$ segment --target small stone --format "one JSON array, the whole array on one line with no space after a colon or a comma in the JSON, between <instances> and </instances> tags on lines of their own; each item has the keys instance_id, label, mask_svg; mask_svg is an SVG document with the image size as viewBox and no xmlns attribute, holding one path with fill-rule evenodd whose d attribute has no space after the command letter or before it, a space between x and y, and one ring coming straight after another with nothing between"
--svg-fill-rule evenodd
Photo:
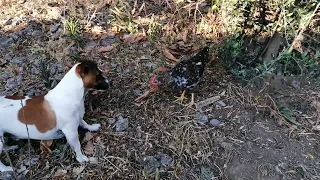
<instances>
[{"instance_id":1,"label":"small stone","mask_svg":"<svg viewBox=\"0 0 320 180\"><path fill-rule=\"evenodd\" d=\"M8 80L6 79L10 78L11 74L10 72L5 72L1 74L0 75L0 79Z\"/></svg>"},{"instance_id":2,"label":"small stone","mask_svg":"<svg viewBox=\"0 0 320 180\"><path fill-rule=\"evenodd\" d=\"M36 39L38 39L42 38L44 34L43 33L43 32L39 30L36 30L32 32L31 36Z\"/></svg>"},{"instance_id":3,"label":"small stone","mask_svg":"<svg viewBox=\"0 0 320 180\"><path fill-rule=\"evenodd\" d=\"M108 123L111 124L115 123L116 120L113 118L108 118Z\"/></svg>"},{"instance_id":4,"label":"small stone","mask_svg":"<svg viewBox=\"0 0 320 180\"><path fill-rule=\"evenodd\" d=\"M12 53L8 53L2 58L6 61L8 61L8 62L12 60L13 56L13 54Z\"/></svg>"},{"instance_id":5,"label":"small stone","mask_svg":"<svg viewBox=\"0 0 320 180\"><path fill-rule=\"evenodd\" d=\"M110 46L115 42L115 38L113 37L108 36L100 40L100 45L103 46Z\"/></svg>"},{"instance_id":6,"label":"small stone","mask_svg":"<svg viewBox=\"0 0 320 180\"><path fill-rule=\"evenodd\" d=\"M112 62L110 63L111 67L115 68L116 66L117 68L117 64Z\"/></svg>"},{"instance_id":7,"label":"small stone","mask_svg":"<svg viewBox=\"0 0 320 180\"><path fill-rule=\"evenodd\" d=\"M195 120L199 122L201 124L206 125L204 124L208 123L208 116L200 112L197 112L195 116Z\"/></svg>"},{"instance_id":8,"label":"small stone","mask_svg":"<svg viewBox=\"0 0 320 180\"><path fill-rule=\"evenodd\" d=\"M134 90L134 95L137 96L141 95L142 93L142 91L138 89Z\"/></svg>"},{"instance_id":9,"label":"small stone","mask_svg":"<svg viewBox=\"0 0 320 180\"><path fill-rule=\"evenodd\" d=\"M156 69L158 67L155 63L149 62L148 62L144 65L147 65L145 66L151 69Z\"/></svg>"},{"instance_id":10,"label":"small stone","mask_svg":"<svg viewBox=\"0 0 320 180\"><path fill-rule=\"evenodd\" d=\"M4 26L6 26L12 24L12 19L7 20L4 24Z\"/></svg>"},{"instance_id":11,"label":"small stone","mask_svg":"<svg viewBox=\"0 0 320 180\"><path fill-rule=\"evenodd\" d=\"M57 31L60 26L60 24L54 24L56 25L51 25L50 31L51 33L55 33Z\"/></svg>"},{"instance_id":12,"label":"small stone","mask_svg":"<svg viewBox=\"0 0 320 180\"><path fill-rule=\"evenodd\" d=\"M16 78L9 78L7 81L6 85L5 86L6 89L14 89L18 87L18 83Z\"/></svg>"},{"instance_id":13,"label":"small stone","mask_svg":"<svg viewBox=\"0 0 320 180\"><path fill-rule=\"evenodd\" d=\"M20 36L16 33L11 33L8 35L12 38L13 38L14 41L17 41L19 37Z\"/></svg>"},{"instance_id":14,"label":"small stone","mask_svg":"<svg viewBox=\"0 0 320 180\"><path fill-rule=\"evenodd\" d=\"M36 91L33 89L29 90L26 94L28 96L35 96Z\"/></svg>"},{"instance_id":15,"label":"small stone","mask_svg":"<svg viewBox=\"0 0 320 180\"><path fill-rule=\"evenodd\" d=\"M88 49L93 48L99 45L98 43L92 40L88 42L85 44L84 50L85 49L90 48Z\"/></svg>"},{"instance_id":16,"label":"small stone","mask_svg":"<svg viewBox=\"0 0 320 180\"><path fill-rule=\"evenodd\" d=\"M171 164L173 159L168 155L164 153L160 153L162 154L159 154L160 158L160 162L162 166L167 167L169 167Z\"/></svg>"},{"instance_id":17,"label":"small stone","mask_svg":"<svg viewBox=\"0 0 320 180\"><path fill-rule=\"evenodd\" d=\"M28 158L23 161L24 165L28 166L36 164L39 158L32 158L30 159Z\"/></svg>"},{"instance_id":18,"label":"small stone","mask_svg":"<svg viewBox=\"0 0 320 180\"><path fill-rule=\"evenodd\" d=\"M221 121L220 121L216 119L211 119L210 122L210 124L216 127L220 126L221 125Z\"/></svg>"},{"instance_id":19,"label":"small stone","mask_svg":"<svg viewBox=\"0 0 320 180\"><path fill-rule=\"evenodd\" d=\"M302 84L298 81L294 80L291 82L291 86L297 89L300 89L301 85L299 84Z\"/></svg>"},{"instance_id":20,"label":"small stone","mask_svg":"<svg viewBox=\"0 0 320 180\"><path fill-rule=\"evenodd\" d=\"M225 107L227 105L222 101L221 100L216 102L215 103L215 104L221 107Z\"/></svg>"},{"instance_id":21,"label":"small stone","mask_svg":"<svg viewBox=\"0 0 320 180\"><path fill-rule=\"evenodd\" d=\"M150 174L156 171L156 168L159 168L161 165L159 161L153 156L147 156L143 158L143 162L142 163L144 167L144 168L148 174Z\"/></svg>"},{"instance_id":22,"label":"small stone","mask_svg":"<svg viewBox=\"0 0 320 180\"><path fill-rule=\"evenodd\" d=\"M117 121L116 124L116 131L118 132L123 131L127 129L129 124L129 120L128 118L124 118L121 116L119 116Z\"/></svg>"},{"instance_id":23,"label":"small stone","mask_svg":"<svg viewBox=\"0 0 320 180\"><path fill-rule=\"evenodd\" d=\"M1 38L0 36L0 48L3 48L8 47L12 44L14 43L14 39L10 37L3 37Z\"/></svg>"},{"instance_id":24,"label":"small stone","mask_svg":"<svg viewBox=\"0 0 320 180\"><path fill-rule=\"evenodd\" d=\"M11 62L17 64L21 64L27 59L24 57L16 57L14 58L13 58Z\"/></svg>"}]
</instances>

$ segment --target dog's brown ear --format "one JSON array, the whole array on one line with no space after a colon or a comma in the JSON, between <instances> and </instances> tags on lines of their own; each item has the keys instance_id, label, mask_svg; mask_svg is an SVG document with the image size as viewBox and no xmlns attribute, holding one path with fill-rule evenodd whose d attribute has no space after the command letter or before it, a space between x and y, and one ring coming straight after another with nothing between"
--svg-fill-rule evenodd
<instances>
[{"instance_id":1,"label":"dog's brown ear","mask_svg":"<svg viewBox=\"0 0 320 180\"><path fill-rule=\"evenodd\" d=\"M89 74L90 72L95 70L95 64L93 62L89 61L86 61L84 60L77 66L76 71L79 76L83 78L84 76Z\"/></svg>"}]
</instances>

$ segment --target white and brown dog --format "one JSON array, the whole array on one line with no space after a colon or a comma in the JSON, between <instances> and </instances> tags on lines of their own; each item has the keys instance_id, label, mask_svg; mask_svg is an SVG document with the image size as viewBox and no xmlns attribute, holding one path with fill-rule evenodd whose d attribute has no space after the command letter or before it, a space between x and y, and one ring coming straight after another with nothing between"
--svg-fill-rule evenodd
<instances>
[{"instance_id":1,"label":"white and brown dog","mask_svg":"<svg viewBox=\"0 0 320 180\"><path fill-rule=\"evenodd\" d=\"M83 119L85 113L84 102L84 97L86 89L107 90L110 86L109 81L102 76L102 72L98 69L97 64L92 61L83 61L73 66L54 89L50 90L47 94L33 97L13 96L5 96L0 97L0 152L1 154L4 144L3 137L4 133L8 133L20 139L28 139L28 135L26 125L28 126L29 135L30 139L41 140L51 140L61 138L65 136L69 144L76 153L76 160L79 162L85 162L89 159L82 153L78 135L78 129L79 125L83 128L92 131L96 131L100 128L100 124L96 124L88 125ZM0 171L14 171L10 166L5 166L0 160ZM24 104L22 108L21 102Z\"/></svg>"}]
</instances>

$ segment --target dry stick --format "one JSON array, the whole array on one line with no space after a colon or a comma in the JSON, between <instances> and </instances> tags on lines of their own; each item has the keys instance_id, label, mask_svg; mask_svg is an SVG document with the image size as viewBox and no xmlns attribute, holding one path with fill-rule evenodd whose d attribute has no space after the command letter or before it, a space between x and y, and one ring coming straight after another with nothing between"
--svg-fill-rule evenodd
<instances>
[{"instance_id":1,"label":"dry stick","mask_svg":"<svg viewBox=\"0 0 320 180\"><path fill-rule=\"evenodd\" d=\"M21 98L20 101L22 108L23 116L27 132L28 138L28 148L29 164L29 169L28 167L30 174L29 179L31 180L32 175L31 164L31 145L29 131L28 127L27 123L28 124L26 119L25 116L25 112L23 107L24 107L22 100Z\"/></svg>"},{"instance_id":2,"label":"dry stick","mask_svg":"<svg viewBox=\"0 0 320 180\"><path fill-rule=\"evenodd\" d=\"M5 143L4 142L3 136L0 136L0 140L3 144L3 148L6 155L9 161L9 163L13 170L13 165L8 152L7 151L4 147ZM16 174L14 170L13 171L13 175L15 179L18 179Z\"/></svg>"},{"instance_id":3,"label":"dry stick","mask_svg":"<svg viewBox=\"0 0 320 180\"><path fill-rule=\"evenodd\" d=\"M298 34L295 38L287 52L287 53L291 53L297 41L299 41L302 36L302 35L309 25L312 19L316 13L319 8L320 4L320 3L318 3L312 14L308 19L305 25L301 27Z\"/></svg>"}]
</instances>

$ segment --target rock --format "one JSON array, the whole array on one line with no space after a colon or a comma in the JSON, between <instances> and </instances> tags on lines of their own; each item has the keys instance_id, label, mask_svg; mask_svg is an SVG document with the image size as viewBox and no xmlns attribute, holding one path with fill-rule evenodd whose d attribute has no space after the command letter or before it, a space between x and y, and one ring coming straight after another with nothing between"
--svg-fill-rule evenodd
<instances>
[{"instance_id":1,"label":"rock","mask_svg":"<svg viewBox=\"0 0 320 180\"><path fill-rule=\"evenodd\" d=\"M9 72L4 72L0 74L0 79L8 80L6 79L10 78L11 74L10 72Z\"/></svg>"},{"instance_id":2,"label":"rock","mask_svg":"<svg viewBox=\"0 0 320 180\"><path fill-rule=\"evenodd\" d=\"M51 33L55 33L57 31L60 26L60 24L54 24L56 25L51 25L50 31Z\"/></svg>"},{"instance_id":3,"label":"rock","mask_svg":"<svg viewBox=\"0 0 320 180\"><path fill-rule=\"evenodd\" d=\"M127 129L129 124L129 120L128 118L124 118L121 116L119 116L117 121L116 124L116 131L118 132L123 131Z\"/></svg>"},{"instance_id":4,"label":"rock","mask_svg":"<svg viewBox=\"0 0 320 180\"><path fill-rule=\"evenodd\" d=\"M14 41L17 41L19 37L20 36L16 33L11 33L8 35L12 38L13 38Z\"/></svg>"},{"instance_id":5,"label":"rock","mask_svg":"<svg viewBox=\"0 0 320 180\"><path fill-rule=\"evenodd\" d=\"M14 179L14 177L13 172L9 172L11 171L7 172L4 172L0 173L0 179L3 180L10 180Z\"/></svg>"},{"instance_id":6,"label":"rock","mask_svg":"<svg viewBox=\"0 0 320 180\"><path fill-rule=\"evenodd\" d=\"M26 94L28 96L35 96L36 92L34 89L29 90Z\"/></svg>"},{"instance_id":7,"label":"rock","mask_svg":"<svg viewBox=\"0 0 320 180\"><path fill-rule=\"evenodd\" d=\"M88 41L85 45L85 49L88 48L93 48L99 45L98 43L92 40Z\"/></svg>"},{"instance_id":8,"label":"rock","mask_svg":"<svg viewBox=\"0 0 320 180\"><path fill-rule=\"evenodd\" d=\"M33 33L34 28L35 27L31 24L27 26L23 31L19 32L19 35L23 35L21 34L25 33L29 35Z\"/></svg>"},{"instance_id":9,"label":"rock","mask_svg":"<svg viewBox=\"0 0 320 180\"><path fill-rule=\"evenodd\" d=\"M160 157L160 161L161 165L165 167L169 167L171 164L173 159L168 155L164 153L160 153L159 155Z\"/></svg>"},{"instance_id":10,"label":"rock","mask_svg":"<svg viewBox=\"0 0 320 180\"><path fill-rule=\"evenodd\" d=\"M210 122L210 124L216 127L220 126L221 125L221 121L220 121L216 119L211 119Z\"/></svg>"},{"instance_id":11,"label":"rock","mask_svg":"<svg viewBox=\"0 0 320 180\"><path fill-rule=\"evenodd\" d=\"M36 30L32 32L31 36L36 39L41 39L43 37L44 33L43 32L39 30Z\"/></svg>"},{"instance_id":12,"label":"rock","mask_svg":"<svg viewBox=\"0 0 320 180\"><path fill-rule=\"evenodd\" d=\"M11 37L0 37L0 48L4 48L8 47L14 43L14 39Z\"/></svg>"},{"instance_id":13,"label":"rock","mask_svg":"<svg viewBox=\"0 0 320 180\"><path fill-rule=\"evenodd\" d=\"M134 95L137 96L141 95L142 93L142 91L138 89L134 90Z\"/></svg>"},{"instance_id":14,"label":"rock","mask_svg":"<svg viewBox=\"0 0 320 180\"><path fill-rule=\"evenodd\" d=\"M11 62L17 64L23 64L21 63L25 62L26 58L24 57L16 57L12 59Z\"/></svg>"},{"instance_id":15,"label":"rock","mask_svg":"<svg viewBox=\"0 0 320 180\"><path fill-rule=\"evenodd\" d=\"M215 101L215 105L222 107L225 107L227 105L222 101L221 100L216 102Z\"/></svg>"},{"instance_id":16,"label":"rock","mask_svg":"<svg viewBox=\"0 0 320 180\"><path fill-rule=\"evenodd\" d=\"M147 156L143 158L142 164L147 173L150 174L156 171L156 168L159 168L161 165L159 161L153 156Z\"/></svg>"},{"instance_id":17,"label":"rock","mask_svg":"<svg viewBox=\"0 0 320 180\"><path fill-rule=\"evenodd\" d=\"M9 78L6 83L5 88L8 89L14 89L18 87L18 83L16 78Z\"/></svg>"},{"instance_id":18,"label":"rock","mask_svg":"<svg viewBox=\"0 0 320 180\"><path fill-rule=\"evenodd\" d=\"M12 60L13 56L13 54L11 53L7 53L3 58L4 60L8 62Z\"/></svg>"},{"instance_id":19,"label":"rock","mask_svg":"<svg viewBox=\"0 0 320 180\"><path fill-rule=\"evenodd\" d=\"M148 62L144 65L147 67L151 69L156 69L158 67L155 63L149 62Z\"/></svg>"},{"instance_id":20,"label":"rock","mask_svg":"<svg viewBox=\"0 0 320 180\"><path fill-rule=\"evenodd\" d=\"M12 19L7 20L4 24L4 26L6 26L12 24Z\"/></svg>"},{"instance_id":21,"label":"rock","mask_svg":"<svg viewBox=\"0 0 320 180\"><path fill-rule=\"evenodd\" d=\"M28 158L23 161L24 165L28 166L32 165L31 166L37 163L37 162L39 158L35 157L37 158L32 158L30 159Z\"/></svg>"},{"instance_id":22,"label":"rock","mask_svg":"<svg viewBox=\"0 0 320 180\"><path fill-rule=\"evenodd\" d=\"M291 82L291 86L297 89L300 89L301 85L302 84L298 81L294 80Z\"/></svg>"},{"instance_id":23,"label":"rock","mask_svg":"<svg viewBox=\"0 0 320 180\"><path fill-rule=\"evenodd\" d=\"M111 67L115 68L116 66L117 68L117 64L112 62L110 63Z\"/></svg>"},{"instance_id":24,"label":"rock","mask_svg":"<svg viewBox=\"0 0 320 180\"><path fill-rule=\"evenodd\" d=\"M117 121L113 118L108 118L108 123L111 124L115 123Z\"/></svg>"},{"instance_id":25,"label":"rock","mask_svg":"<svg viewBox=\"0 0 320 180\"><path fill-rule=\"evenodd\" d=\"M8 62L4 59L0 59L0 66L2 66Z\"/></svg>"},{"instance_id":26,"label":"rock","mask_svg":"<svg viewBox=\"0 0 320 180\"><path fill-rule=\"evenodd\" d=\"M115 42L115 38L113 37L108 36L100 40L100 45L103 46L110 46Z\"/></svg>"},{"instance_id":27,"label":"rock","mask_svg":"<svg viewBox=\"0 0 320 180\"><path fill-rule=\"evenodd\" d=\"M197 112L195 116L195 120L201 124L205 125L208 121L208 116L200 112Z\"/></svg>"}]
</instances>

